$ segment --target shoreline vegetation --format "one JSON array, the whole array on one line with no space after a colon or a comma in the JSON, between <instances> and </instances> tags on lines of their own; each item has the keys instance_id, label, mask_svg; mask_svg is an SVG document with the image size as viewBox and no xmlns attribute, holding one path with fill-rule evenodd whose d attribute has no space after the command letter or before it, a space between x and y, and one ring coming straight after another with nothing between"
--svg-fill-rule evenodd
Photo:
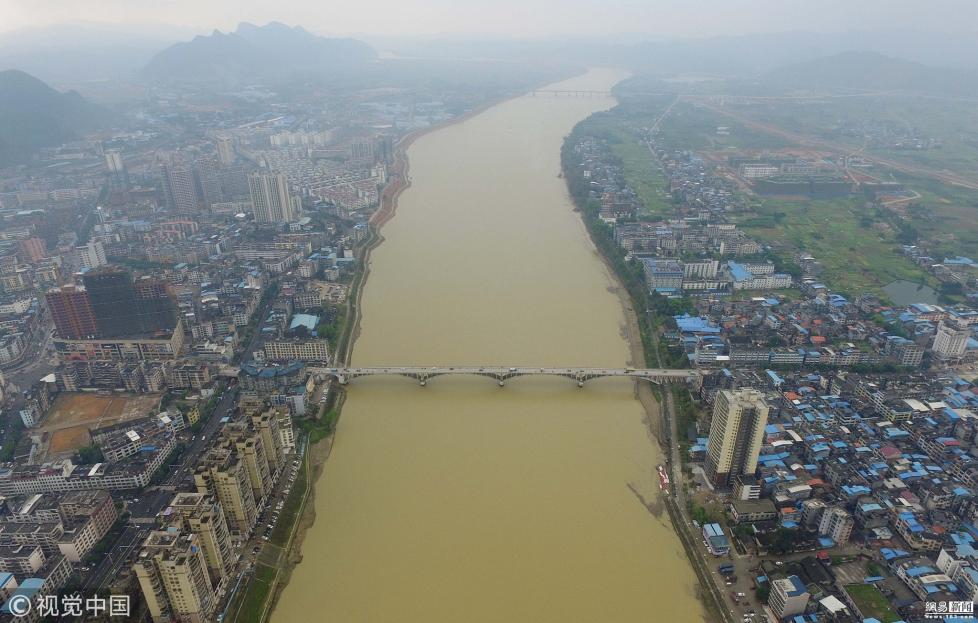
<instances>
[{"instance_id":1,"label":"shoreline vegetation","mask_svg":"<svg viewBox=\"0 0 978 623\"><path fill-rule=\"evenodd\" d=\"M316 419L300 422L307 449L303 457L304 489L294 513L294 523L289 532L289 540L275 555L276 572L271 580L259 576L259 566L267 569L268 565L259 562L247 584L226 608L230 616L226 623L264 623L269 620L295 568L303 559L302 546L306 533L315 524L315 485L325 470L345 398L345 392L334 384L329 400L320 409ZM491 108L542 86L573 77L568 75L553 78L515 94L509 94L487 102L459 116L404 135L395 146L389 181L382 191L378 209L368 219L368 234L355 250L357 268L350 285L345 318L334 355L334 361L345 366L350 366L354 346L360 331L362 293L370 272L370 253L384 241L380 229L396 214L400 195L411 186L409 148L417 140L425 135L465 121ZM244 604L261 607L256 611L245 611ZM262 552L264 560L264 551L270 547L267 543Z\"/></svg>"}]
</instances>

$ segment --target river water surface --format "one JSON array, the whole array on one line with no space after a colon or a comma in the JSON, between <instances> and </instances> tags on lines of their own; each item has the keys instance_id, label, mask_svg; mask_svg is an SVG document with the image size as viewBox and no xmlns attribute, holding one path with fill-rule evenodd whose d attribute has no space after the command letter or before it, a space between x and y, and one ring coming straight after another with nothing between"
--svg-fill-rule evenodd
<instances>
[{"instance_id":1,"label":"river water surface","mask_svg":"<svg viewBox=\"0 0 978 623\"><path fill-rule=\"evenodd\" d=\"M694 591L695 579L661 504L654 472L662 454L650 439L630 381L612 378L593 381L580 390L568 379L533 377L511 380L503 389L487 378L439 377L423 388L408 379L376 377L352 382L326 470L316 485L316 520L303 542L302 557L272 616L276 623L317 621L397 623L701 621L703 613ZM362 332L355 345L353 365L625 366L630 354L623 336L624 315L608 272L595 251L558 175L560 143L578 121L615 103L609 98L527 96L501 103L469 119L421 137L409 148L411 187L401 195L397 215L382 228L385 240L373 253L363 300ZM597 70L551 88L606 90L623 77L620 72Z\"/></svg>"}]
</instances>

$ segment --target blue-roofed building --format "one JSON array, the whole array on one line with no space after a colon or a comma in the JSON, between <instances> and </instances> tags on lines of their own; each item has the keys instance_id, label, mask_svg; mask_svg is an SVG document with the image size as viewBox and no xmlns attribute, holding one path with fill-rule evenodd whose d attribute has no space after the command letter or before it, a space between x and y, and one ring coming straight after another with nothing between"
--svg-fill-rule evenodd
<instances>
[{"instance_id":1,"label":"blue-roofed building","mask_svg":"<svg viewBox=\"0 0 978 623\"><path fill-rule=\"evenodd\" d=\"M769 606L779 621L805 612L810 596L804 583L797 575L793 575L772 581L769 602Z\"/></svg>"},{"instance_id":2,"label":"blue-roofed building","mask_svg":"<svg viewBox=\"0 0 978 623\"><path fill-rule=\"evenodd\" d=\"M15 608L23 606L23 601L26 597L33 605L36 595L44 588L45 580L41 578L27 578L11 594L9 598L0 609L0 613L7 615L14 615L16 621L21 615L19 614L15 615L11 608L12 604Z\"/></svg>"},{"instance_id":3,"label":"blue-roofed building","mask_svg":"<svg viewBox=\"0 0 978 623\"><path fill-rule=\"evenodd\" d=\"M294 315L288 329L291 331L299 327L305 327L310 334L315 334L315 330L319 323L319 317L315 315L302 313Z\"/></svg>"},{"instance_id":4,"label":"blue-roofed building","mask_svg":"<svg viewBox=\"0 0 978 623\"><path fill-rule=\"evenodd\" d=\"M674 316L679 331L683 333L702 334L720 334L720 328L711 323L709 319L697 316L691 316L688 314Z\"/></svg>"},{"instance_id":5,"label":"blue-roofed building","mask_svg":"<svg viewBox=\"0 0 978 623\"><path fill-rule=\"evenodd\" d=\"M920 600L927 600L928 596L940 593L948 593L953 594L958 593L958 588L948 575L936 568L930 560L926 558L905 560L895 567L896 574L914 593Z\"/></svg>"},{"instance_id":6,"label":"blue-roofed building","mask_svg":"<svg viewBox=\"0 0 978 623\"><path fill-rule=\"evenodd\" d=\"M974 535L968 532L957 532L951 534L937 558L936 567L952 580L967 600L974 601L978 600L978 544Z\"/></svg>"},{"instance_id":7,"label":"blue-roofed building","mask_svg":"<svg viewBox=\"0 0 978 623\"><path fill-rule=\"evenodd\" d=\"M725 535L721 526L717 523L705 524L703 530L703 535L709 550L714 556L719 556L726 555L730 549L730 545L729 541Z\"/></svg>"}]
</instances>

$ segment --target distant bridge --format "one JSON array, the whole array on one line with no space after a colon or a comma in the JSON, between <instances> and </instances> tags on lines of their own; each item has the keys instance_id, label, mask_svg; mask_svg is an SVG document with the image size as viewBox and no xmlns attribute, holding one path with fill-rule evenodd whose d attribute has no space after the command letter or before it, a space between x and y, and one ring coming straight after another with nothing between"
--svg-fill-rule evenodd
<instances>
[{"instance_id":1,"label":"distant bridge","mask_svg":"<svg viewBox=\"0 0 978 623\"><path fill-rule=\"evenodd\" d=\"M501 387L507 380L524 376L554 376L565 377L577 382L579 387L583 387L584 383L594 379L606 377L621 377L637 379L659 384L686 382L697 383L700 378L699 373L691 370L669 369L603 368L553 368L531 367L484 367L457 366L453 367L356 367L334 368L309 368L310 373L335 377L339 383L344 385L353 379L366 376L403 376L417 380L422 386L426 385L428 380L438 376L453 375L470 375L487 377L496 380Z\"/></svg>"},{"instance_id":2,"label":"distant bridge","mask_svg":"<svg viewBox=\"0 0 978 623\"><path fill-rule=\"evenodd\" d=\"M543 89L528 92L530 96L547 95L557 97L561 96L572 97L612 97L612 92L604 90L565 90Z\"/></svg>"}]
</instances>

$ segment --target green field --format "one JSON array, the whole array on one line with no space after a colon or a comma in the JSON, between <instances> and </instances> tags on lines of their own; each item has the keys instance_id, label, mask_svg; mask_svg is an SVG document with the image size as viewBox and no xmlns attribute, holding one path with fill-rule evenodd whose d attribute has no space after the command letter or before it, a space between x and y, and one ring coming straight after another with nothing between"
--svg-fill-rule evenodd
<instances>
[{"instance_id":1,"label":"green field","mask_svg":"<svg viewBox=\"0 0 978 623\"><path fill-rule=\"evenodd\" d=\"M620 160L625 180L638 196L644 207L642 215L647 218L668 218L672 213L673 209L668 191L667 181L660 166L638 136L637 131L630 129L617 115L601 114L595 115L583 122L580 127L582 132L606 141L613 155Z\"/></svg>"},{"instance_id":2,"label":"green field","mask_svg":"<svg viewBox=\"0 0 978 623\"><path fill-rule=\"evenodd\" d=\"M243 592L243 596L238 598L238 603L229 613L229 619L231 623L261 623L264 612L271 594L277 571L274 567L267 566L261 563L257 563L253 574Z\"/></svg>"},{"instance_id":3,"label":"green field","mask_svg":"<svg viewBox=\"0 0 978 623\"><path fill-rule=\"evenodd\" d=\"M871 584L852 584L844 587L847 591L864 617L875 618L884 623L894 623L901 619L894 611L885 596L881 593L877 587Z\"/></svg>"},{"instance_id":4,"label":"green field","mask_svg":"<svg viewBox=\"0 0 978 623\"><path fill-rule=\"evenodd\" d=\"M896 279L924 282L929 278L924 271L902 256L894 233L890 227L875 221L872 212L867 213L862 206L862 201L849 199L803 201L764 199L755 204L754 214L740 219L739 225L749 234L777 247L810 253L825 266L821 280L834 289L853 295L868 291L878 292L882 286ZM874 222L868 226L863 217L870 217Z\"/></svg>"},{"instance_id":5,"label":"green field","mask_svg":"<svg viewBox=\"0 0 978 623\"><path fill-rule=\"evenodd\" d=\"M666 218L672 216L673 208L668 191L667 181L661 168L651 155L646 146L632 135L622 132L622 141L611 145L613 153L621 159L625 180L638 195L645 209L644 214L651 217Z\"/></svg>"}]
</instances>

